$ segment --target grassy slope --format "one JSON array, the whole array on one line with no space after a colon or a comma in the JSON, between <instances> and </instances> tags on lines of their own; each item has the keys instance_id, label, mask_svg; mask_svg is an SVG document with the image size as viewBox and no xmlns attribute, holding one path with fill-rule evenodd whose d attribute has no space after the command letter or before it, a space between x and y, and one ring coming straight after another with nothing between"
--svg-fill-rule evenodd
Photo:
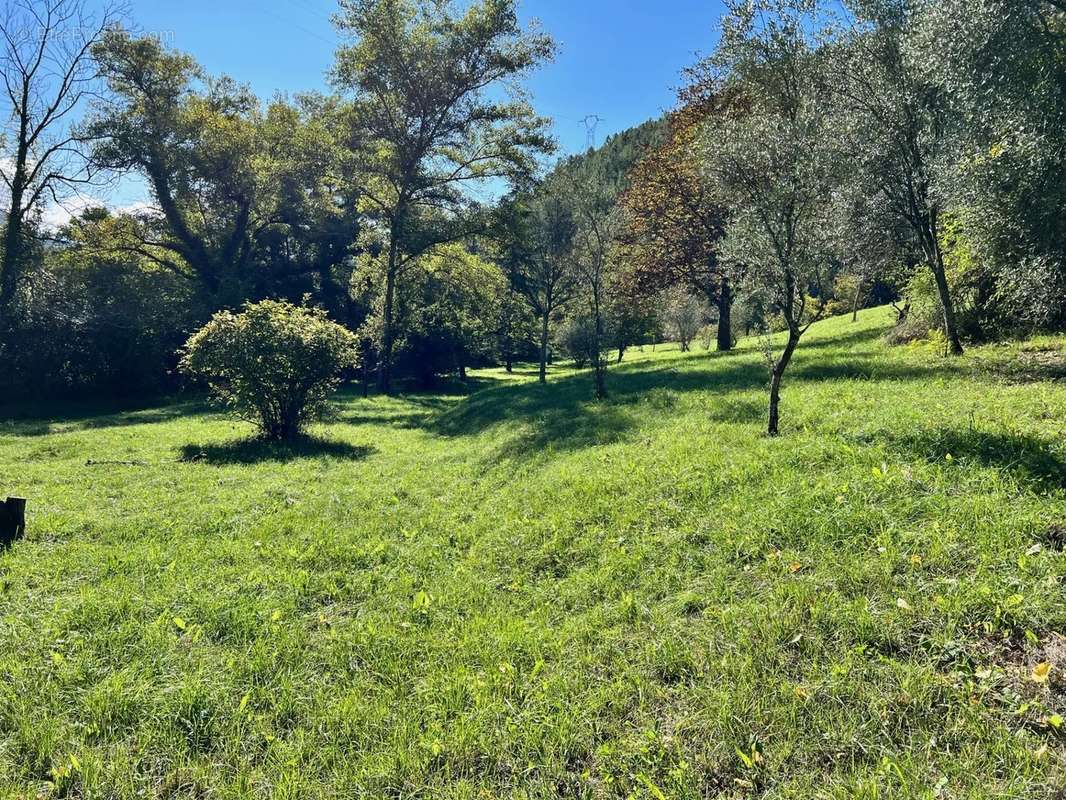
<instances>
[{"instance_id":1,"label":"grassy slope","mask_svg":"<svg viewBox=\"0 0 1066 800\"><path fill-rule=\"evenodd\" d=\"M60 792L98 797L869 797L1048 797L1065 786L1066 741L1057 735L1055 711L1066 716L1065 559L1054 526L1066 522L1066 394L1066 339L984 349L954 364L925 349L887 349L877 340L890 315L877 310L812 329L786 381L783 439L763 438L765 368L752 344L733 355L646 353L610 374L611 402L592 404L587 376L561 374L548 388L507 380L469 397L345 398L338 420L315 431L324 442L288 453L235 443L246 428L191 404L118 414L78 414L0 422L0 490L31 497L32 534L0 560L0 796L34 796L52 779ZM1048 684L1030 679L1034 664L1055 662Z\"/></svg>"}]
</instances>

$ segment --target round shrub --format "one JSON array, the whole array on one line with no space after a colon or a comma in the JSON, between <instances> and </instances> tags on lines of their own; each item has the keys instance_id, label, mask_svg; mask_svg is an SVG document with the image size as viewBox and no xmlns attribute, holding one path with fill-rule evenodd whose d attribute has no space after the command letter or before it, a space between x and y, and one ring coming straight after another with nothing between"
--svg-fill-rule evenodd
<instances>
[{"instance_id":1,"label":"round shrub","mask_svg":"<svg viewBox=\"0 0 1066 800\"><path fill-rule=\"evenodd\" d=\"M357 360L357 339L350 331L328 319L324 311L275 300L245 305L240 313L220 312L190 338L183 349L180 368L187 375L205 380L214 394L242 418L256 424L264 437L274 440L292 439L325 408L329 396L339 385L343 371L354 366Z\"/></svg>"}]
</instances>

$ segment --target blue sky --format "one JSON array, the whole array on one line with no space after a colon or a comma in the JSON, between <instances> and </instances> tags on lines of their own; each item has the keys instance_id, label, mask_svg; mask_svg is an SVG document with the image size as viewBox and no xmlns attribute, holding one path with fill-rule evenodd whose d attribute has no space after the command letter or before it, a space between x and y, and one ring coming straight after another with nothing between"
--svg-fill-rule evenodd
<instances>
[{"instance_id":1,"label":"blue sky","mask_svg":"<svg viewBox=\"0 0 1066 800\"><path fill-rule=\"evenodd\" d=\"M525 21L535 17L561 46L556 61L533 76L529 84L536 110L555 119L555 133L564 154L582 150L587 137L581 118L595 113L604 119L597 128L597 140L658 115L673 105L674 91L681 82L681 70L713 46L717 21L723 10L719 0L522 0L521 12ZM337 5L335 0L131 0L133 21L141 31L162 36L169 45L191 54L212 73L225 73L248 84L263 97L309 89L324 89L338 38L329 20ZM122 193L124 201L132 200L135 188L127 185Z\"/></svg>"}]
</instances>

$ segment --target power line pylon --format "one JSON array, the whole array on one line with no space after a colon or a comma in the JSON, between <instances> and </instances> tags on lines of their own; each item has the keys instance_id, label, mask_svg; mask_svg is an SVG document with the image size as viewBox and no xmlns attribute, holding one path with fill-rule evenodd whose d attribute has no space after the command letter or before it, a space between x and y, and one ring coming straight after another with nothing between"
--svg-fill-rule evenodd
<instances>
[{"instance_id":1,"label":"power line pylon","mask_svg":"<svg viewBox=\"0 0 1066 800\"><path fill-rule=\"evenodd\" d=\"M586 149L595 149L597 140L596 138L597 126L605 120L597 114L591 114L579 121L585 126L587 135L586 144Z\"/></svg>"}]
</instances>

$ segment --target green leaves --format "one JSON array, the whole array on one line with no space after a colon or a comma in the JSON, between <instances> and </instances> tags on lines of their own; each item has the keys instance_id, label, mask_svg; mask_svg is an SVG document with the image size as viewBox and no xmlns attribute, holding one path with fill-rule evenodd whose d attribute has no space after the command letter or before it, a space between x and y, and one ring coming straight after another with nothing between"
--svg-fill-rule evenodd
<instances>
[{"instance_id":1,"label":"green leaves","mask_svg":"<svg viewBox=\"0 0 1066 800\"><path fill-rule=\"evenodd\" d=\"M520 97L504 102L488 97L487 90L518 78L551 57L555 48L549 36L519 27L514 0L481 0L458 12L452 4L417 0L357 0L345 4L335 22L341 33L355 40L339 48L333 74L336 86L353 94L355 156L365 177L364 207L392 220L392 235L400 233L395 224L400 217L427 207L455 210L469 204L465 186L496 178L517 179L534 171L537 156L551 149L544 121ZM404 248L414 256L421 251Z\"/></svg>"},{"instance_id":2,"label":"green leaves","mask_svg":"<svg viewBox=\"0 0 1066 800\"><path fill-rule=\"evenodd\" d=\"M251 230L260 188L260 155L261 111L259 101L249 88L228 78L209 80L191 57L165 48L156 37L132 37L128 32L116 28L93 50L112 95L112 103L100 105L86 125L86 135L94 144L94 161L111 169L139 171L152 193L159 215L151 215L139 249L173 270L190 269L207 293L217 296L234 291L251 251Z\"/></svg>"},{"instance_id":3,"label":"green leaves","mask_svg":"<svg viewBox=\"0 0 1066 800\"><path fill-rule=\"evenodd\" d=\"M335 20L340 32L353 40L339 48L333 75L335 85L352 96L351 163L361 178L359 211L381 224L384 267L379 318L372 323L379 342L380 388L388 391L394 343L403 336L396 319L397 293L404 290L404 270L440 247L466 240L486 230L492 219L473 191L492 187L494 180L526 185L537 170L538 158L552 151L546 120L537 116L514 86L526 73L551 57L555 47L548 36L519 26L515 0L483 0L462 6L437 0L349 0Z\"/></svg>"},{"instance_id":4,"label":"green leaves","mask_svg":"<svg viewBox=\"0 0 1066 800\"><path fill-rule=\"evenodd\" d=\"M190 338L184 349L179 367L188 376L206 380L216 397L234 410L237 415L255 423L266 438L281 440L295 437L306 424L324 409L329 396L336 388L345 369L354 368L358 358L357 339L350 331L328 319L324 311L275 301L246 305L241 313L220 312L205 326Z\"/></svg>"},{"instance_id":5,"label":"green leaves","mask_svg":"<svg viewBox=\"0 0 1066 800\"><path fill-rule=\"evenodd\" d=\"M418 616L427 617L435 599L427 592L421 590L414 595L412 602L412 609Z\"/></svg>"}]
</instances>

